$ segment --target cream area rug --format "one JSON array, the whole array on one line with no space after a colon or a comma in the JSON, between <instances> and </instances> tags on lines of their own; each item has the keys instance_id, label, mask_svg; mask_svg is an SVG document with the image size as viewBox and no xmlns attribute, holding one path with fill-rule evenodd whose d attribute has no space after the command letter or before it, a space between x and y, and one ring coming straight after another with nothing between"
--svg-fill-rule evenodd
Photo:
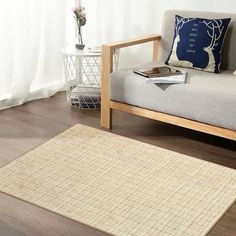
<instances>
[{"instance_id":1,"label":"cream area rug","mask_svg":"<svg viewBox=\"0 0 236 236\"><path fill-rule=\"evenodd\" d=\"M0 191L29 202L46 209L114 235L151 236L195 236L205 235L234 202L236 198L236 170L224 167L137 141L82 125L76 125L40 146L0 169Z\"/></svg>"}]
</instances>

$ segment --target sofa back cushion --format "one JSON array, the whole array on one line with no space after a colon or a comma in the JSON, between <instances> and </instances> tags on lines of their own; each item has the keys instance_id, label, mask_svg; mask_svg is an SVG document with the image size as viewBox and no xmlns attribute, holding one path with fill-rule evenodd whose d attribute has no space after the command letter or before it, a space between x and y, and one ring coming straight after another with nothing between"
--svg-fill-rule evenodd
<instances>
[{"instance_id":1,"label":"sofa back cushion","mask_svg":"<svg viewBox=\"0 0 236 236\"><path fill-rule=\"evenodd\" d=\"M162 36L160 52L159 58L163 63L167 59L169 54L171 50L174 34L175 20L175 15L180 15L187 18L187 17L192 18L190 17L209 18L207 19L232 18L226 35L225 40L222 51L221 69L226 70L236 70L236 18L236 14L223 13L203 12L173 10L169 10L165 12L163 19L161 36Z\"/></svg>"}]
</instances>

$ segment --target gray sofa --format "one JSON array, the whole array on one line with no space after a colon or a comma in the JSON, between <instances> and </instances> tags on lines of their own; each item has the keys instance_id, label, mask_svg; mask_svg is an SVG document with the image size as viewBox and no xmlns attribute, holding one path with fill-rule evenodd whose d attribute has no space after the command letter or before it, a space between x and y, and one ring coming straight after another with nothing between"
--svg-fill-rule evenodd
<instances>
[{"instance_id":1,"label":"gray sofa","mask_svg":"<svg viewBox=\"0 0 236 236\"><path fill-rule=\"evenodd\" d=\"M235 140L236 122L236 75L233 75L233 71L236 70L236 14L211 13L182 11L171 11L167 11L164 15L158 60L144 65L141 67L153 65L158 66L163 65L170 51L173 39L174 19L176 14L186 17L219 18L224 18L228 17L232 18L225 41L222 53L222 62L221 66L222 72L219 74L210 73L191 69L184 69L187 73L187 79L185 84L162 85L150 84L146 83L145 78L133 73L133 67L123 69L113 72L110 77L110 100L124 104L128 104L137 107L144 108L149 110L171 115L205 124L209 124L211 128L220 127L233 132L228 138ZM224 137L228 135L218 135ZM208 132L213 134L215 132Z\"/></svg>"}]
</instances>

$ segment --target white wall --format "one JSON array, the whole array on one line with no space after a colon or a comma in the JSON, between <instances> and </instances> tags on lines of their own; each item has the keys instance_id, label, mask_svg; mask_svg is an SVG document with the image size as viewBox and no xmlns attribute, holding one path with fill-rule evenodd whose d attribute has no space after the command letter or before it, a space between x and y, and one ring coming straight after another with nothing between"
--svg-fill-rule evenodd
<instances>
[{"instance_id":1,"label":"white wall","mask_svg":"<svg viewBox=\"0 0 236 236\"><path fill-rule=\"evenodd\" d=\"M91 46L99 45L105 43L123 39L155 33L160 33L161 27L161 22L164 11L168 9L176 9L187 10L202 11L225 12L229 12L236 13L236 0L230 0L219 1L213 0L95 0L84 0L83 3L86 8L88 21L86 27L86 42ZM135 64L149 61L151 56L150 51L150 46L140 46L127 50L122 50L121 59L121 65Z\"/></svg>"}]
</instances>

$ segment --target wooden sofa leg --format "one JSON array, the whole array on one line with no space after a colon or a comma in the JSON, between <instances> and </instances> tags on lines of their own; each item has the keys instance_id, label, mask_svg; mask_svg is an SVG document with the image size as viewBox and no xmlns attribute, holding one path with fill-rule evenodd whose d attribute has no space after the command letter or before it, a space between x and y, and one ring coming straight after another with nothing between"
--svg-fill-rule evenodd
<instances>
[{"instance_id":1,"label":"wooden sofa leg","mask_svg":"<svg viewBox=\"0 0 236 236\"><path fill-rule=\"evenodd\" d=\"M101 126L104 128L111 129L112 118L111 117L110 99L110 86L109 82L110 78L110 75L113 69L113 51L111 47L103 44L102 49L102 67L101 86Z\"/></svg>"},{"instance_id":2,"label":"wooden sofa leg","mask_svg":"<svg viewBox=\"0 0 236 236\"><path fill-rule=\"evenodd\" d=\"M112 128L112 110L108 104L108 106L104 104L104 106L102 103L101 112L101 125L103 128L110 129Z\"/></svg>"}]
</instances>

